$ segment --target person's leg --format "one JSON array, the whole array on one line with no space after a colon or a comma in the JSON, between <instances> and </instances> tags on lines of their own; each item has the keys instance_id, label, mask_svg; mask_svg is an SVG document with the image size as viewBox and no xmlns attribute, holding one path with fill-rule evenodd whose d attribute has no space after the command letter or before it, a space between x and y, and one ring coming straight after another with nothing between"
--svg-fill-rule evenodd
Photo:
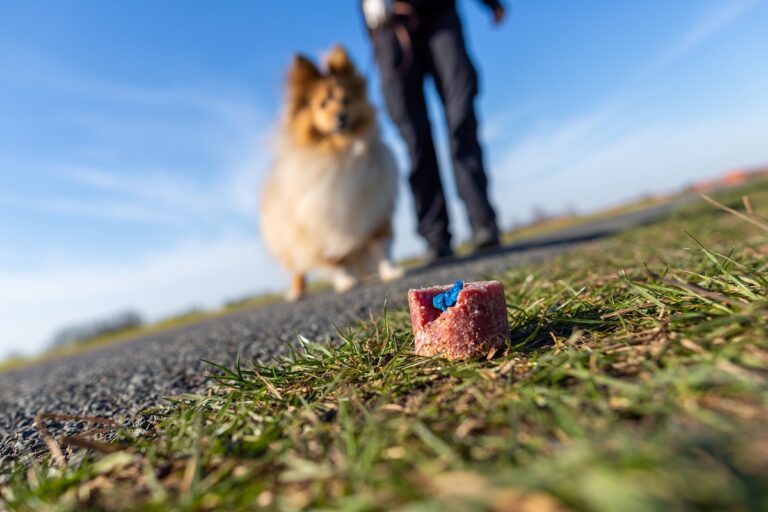
<instances>
[{"instance_id":1,"label":"person's leg","mask_svg":"<svg viewBox=\"0 0 768 512\"><path fill-rule=\"evenodd\" d=\"M418 222L417 229L419 233L427 242L431 249L438 249L443 252L450 249L450 238L447 209L431 132L431 128L424 93L425 64L423 46L419 44L418 37L413 36L413 55L412 64L406 69L398 70L402 57L402 51L391 31L383 30L374 42L376 60L380 72L383 95L388 112L406 144L410 160L409 182L413 197Z\"/></svg>"},{"instance_id":2,"label":"person's leg","mask_svg":"<svg viewBox=\"0 0 768 512\"><path fill-rule=\"evenodd\" d=\"M449 133L453 167L459 195L465 204L470 223L478 243L498 241L498 233L495 212L489 201L487 178L484 167L483 154L478 138L478 126L474 104L478 89L477 73L466 50L460 21L455 9L448 9L430 21L428 42L431 59L431 71L444 106ZM485 236L487 240L479 240Z\"/></svg>"}]
</instances>

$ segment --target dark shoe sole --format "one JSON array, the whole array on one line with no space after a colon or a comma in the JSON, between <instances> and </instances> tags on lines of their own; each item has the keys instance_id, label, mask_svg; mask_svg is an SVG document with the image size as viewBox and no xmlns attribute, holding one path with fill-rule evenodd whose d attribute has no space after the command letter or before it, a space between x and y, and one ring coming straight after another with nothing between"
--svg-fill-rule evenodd
<instances>
[{"instance_id":1,"label":"dark shoe sole","mask_svg":"<svg viewBox=\"0 0 768 512\"><path fill-rule=\"evenodd\" d=\"M451 249L435 250L430 249L427 253L423 259L424 265L427 266L434 264L443 262L452 259L455 255Z\"/></svg>"},{"instance_id":2,"label":"dark shoe sole","mask_svg":"<svg viewBox=\"0 0 768 512\"><path fill-rule=\"evenodd\" d=\"M486 252L495 250L501 248L501 242L497 239L495 240L486 242L476 245L472 249L472 253L474 254Z\"/></svg>"}]
</instances>

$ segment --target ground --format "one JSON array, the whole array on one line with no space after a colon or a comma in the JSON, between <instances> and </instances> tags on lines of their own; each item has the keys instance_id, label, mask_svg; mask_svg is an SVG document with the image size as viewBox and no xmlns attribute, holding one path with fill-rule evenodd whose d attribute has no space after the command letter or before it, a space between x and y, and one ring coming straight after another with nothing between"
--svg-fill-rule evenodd
<instances>
[{"instance_id":1,"label":"ground","mask_svg":"<svg viewBox=\"0 0 768 512\"><path fill-rule=\"evenodd\" d=\"M267 362L208 363L211 381L197 392L142 411L144 421L101 425L112 434L104 440L98 434L47 440L48 453L34 459L5 464L0 477L0 505L15 510L121 509L430 510L633 510L768 510L768 309L768 183L760 182L717 196L735 214L702 200L687 206L662 221L540 260L513 266L489 268L487 276L504 281L512 334L507 348L486 360L455 363L413 356L408 312L401 300L385 304L368 319L344 329L327 344L303 338L299 349ZM67 420L61 417L38 417L40 427ZM743 194L750 196L749 208L741 207Z\"/></svg>"}]
</instances>

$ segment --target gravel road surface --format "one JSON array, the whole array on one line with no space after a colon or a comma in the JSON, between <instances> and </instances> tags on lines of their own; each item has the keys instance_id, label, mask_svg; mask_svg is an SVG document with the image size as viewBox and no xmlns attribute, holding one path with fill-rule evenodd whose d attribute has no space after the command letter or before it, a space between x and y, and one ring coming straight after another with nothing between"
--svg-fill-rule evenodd
<instances>
[{"instance_id":1,"label":"gravel road surface","mask_svg":"<svg viewBox=\"0 0 768 512\"><path fill-rule=\"evenodd\" d=\"M367 317L370 311L380 314L386 296L393 307L404 305L407 289L440 283L449 283L458 278L469 280L487 277L521 263L534 261L568 249L574 245L656 220L679 204L667 204L602 221L566 229L553 234L526 240L490 254L453 261L438 266L410 271L403 280L390 284L371 284L341 295L325 292L316 294L296 304L278 303L213 319L28 367L0 373L0 464L40 450L43 446L34 424L34 416L40 412L125 418L127 422L144 407L158 404L165 396L202 390L206 383L206 365L200 359L207 359L229 365L233 364L238 354L246 361L256 358L267 359L281 353L300 334L314 341L329 341L335 336L336 328ZM77 424L50 429L52 434L83 428Z\"/></svg>"}]
</instances>

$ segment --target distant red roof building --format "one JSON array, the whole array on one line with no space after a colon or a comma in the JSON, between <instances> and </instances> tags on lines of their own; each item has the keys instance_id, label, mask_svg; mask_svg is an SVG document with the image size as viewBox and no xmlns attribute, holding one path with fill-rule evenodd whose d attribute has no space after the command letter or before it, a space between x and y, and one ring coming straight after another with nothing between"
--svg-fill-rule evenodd
<instances>
[{"instance_id":1,"label":"distant red roof building","mask_svg":"<svg viewBox=\"0 0 768 512\"><path fill-rule=\"evenodd\" d=\"M698 193L704 193L720 187L738 185L747 182L749 179L764 175L768 175L768 166L748 170L742 169L737 169L731 170L725 173L719 178L711 180L696 182L689 186L687 190Z\"/></svg>"},{"instance_id":2,"label":"distant red roof building","mask_svg":"<svg viewBox=\"0 0 768 512\"><path fill-rule=\"evenodd\" d=\"M720 183L724 185L736 185L741 184L745 182L751 177L752 173L744 170L732 170L728 172L721 178Z\"/></svg>"}]
</instances>

